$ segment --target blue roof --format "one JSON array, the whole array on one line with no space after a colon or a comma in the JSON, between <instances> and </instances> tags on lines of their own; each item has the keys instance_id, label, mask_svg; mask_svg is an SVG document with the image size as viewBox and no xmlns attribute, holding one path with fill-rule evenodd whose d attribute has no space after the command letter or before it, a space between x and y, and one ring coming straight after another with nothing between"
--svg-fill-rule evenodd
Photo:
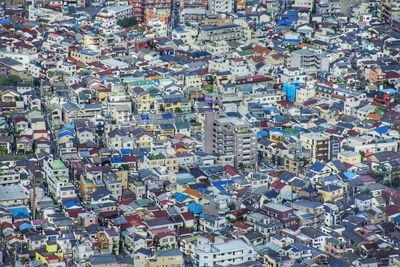
<instances>
[{"instance_id":1,"label":"blue roof","mask_svg":"<svg viewBox=\"0 0 400 267\"><path fill-rule=\"evenodd\" d=\"M17 219L28 218L30 217L30 212L27 208L21 207L23 208L13 208L9 209L9 210L11 214L13 219Z\"/></svg>"},{"instance_id":2,"label":"blue roof","mask_svg":"<svg viewBox=\"0 0 400 267\"><path fill-rule=\"evenodd\" d=\"M22 224L19 226L20 231L21 230L22 231L28 229L33 229L33 227L30 223L26 222Z\"/></svg>"},{"instance_id":3,"label":"blue roof","mask_svg":"<svg viewBox=\"0 0 400 267\"><path fill-rule=\"evenodd\" d=\"M162 117L162 119L166 120L171 119L173 119L173 115L168 113L167 114L163 114Z\"/></svg>"},{"instance_id":4,"label":"blue roof","mask_svg":"<svg viewBox=\"0 0 400 267\"><path fill-rule=\"evenodd\" d=\"M320 162L315 162L310 168L311 171L320 172L326 165L324 163Z\"/></svg>"},{"instance_id":5,"label":"blue roof","mask_svg":"<svg viewBox=\"0 0 400 267\"><path fill-rule=\"evenodd\" d=\"M69 209L70 208L74 207L75 206L82 207L81 203L79 201L71 200L64 203L65 208Z\"/></svg>"},{"instance_id":6,"label":"blue roof","mask_svg":"<svg viewBox=\"0 0 400 267\"><path fill-rule=\"evenodd\" d=\"M327 192L331 192L341 189L341 187L337 185L331 184L324 186L319 188L319 189L324 191Z\"/></svg>"},{"instance_id":7,"label":"blue roof","mask_svg":"<svg viewBox=\"0 0 400 267\"><path fill-rule=\"evenodd\" d=\"M287 38L283 39L284 44L285 43L294 44L299 44L300 42L300 40L298 39L290 39Z\"/></svg>"},{"instance_id":8,"label":"blue roof","mask_svg":"<svg viewBox=\"0 0 400 267\"><path fill-rule=\"evenodd\" d=\"M0 25L8 25L12 24L12 21L10 19L6 18L1 20L0 21Z\"/></svg>"},{"instance_id":9,"label":"blue roof","mask_svg":"<svg viewBox=\"0 0 400 267\"><path fill-rule=\"evenodd\" d=\"M268 137L269 135L268 131L267 131L263 129L264 130L259 131L257 134L257 138L260 139L263 137Z\"/></svg>"},{"instance_id":10,"label":"blue roof","mask_svg":"<svg viewBox=\"0 0 400 267\"><path fill-rule=\"evenodd\" d=\"M225 190L224 186L227 185L235 183L232 181L234 180L223 180L221 181L213 182L212 185L217 188L217 189L221 191L225 191Z\"/></svg>"},{"instance_id":11,"label":"blue roof","mask_svg":"<svg viewBox=\"0 0 400 267\"><path fill-rule=\"evenodd\" d=\"M116 163L114 164L118 163L122 163L125 162L124 158L119 156L115 156L117 157L111 157L111 163Z\"/></svg>"},{"instance_id":12,"label":"blue roof","mask_svg":"<svg viewBox=\"0 0 400 267\"><path fill-rule=\"evenodd\" d=\"M386 89L380 89L379 91L383 92L384 93L394 95L398 94L397 90L390 88Z\"/></svg>"},{"instance_id":13,"label":"blue roof","mask_svg":"<svg viewBox=\"0 0 400 267\"><path fill-rule=\"evenodd\" d=\"M123 148L125 149L121 149L121 154L124 155L132 155L133 151L134 150L127 148Z\"/></svg>"},{"instance_id":14,"label":"blue roof","mask_svg":"<svg viewBox=\"0 0 400 267\"><path fill-rule=\"evenodd\" d=\"M350 172L346 172L342 173L344 174L346 178L350 180L356 177L357 175L357 174Z\"/></svg>"},{"instance_id":15,"label":"blue roof","mask_svg":"<svg viewBox=\"0 0 400 267\"><path fill-rule=\"evenodd\" d=\"M200 204L194 203L193 202L188 205L188 210L193 213L196 214L198 214L202 212L202 206Z\"/></svg>"},{"instance_id":16,"label":"blue roof","mask_svg":"<svg viewBox=\"0 0 400 267\"><path fill-rule=\"evenodd\" d=\"M63 130L58 133L58 138L61 138L65 136L74 136L74 133L68 130Z\"/></svg>"},{"instance_id":17,"label":"blue roof","mask_svg":"<svg viewBox=\"0 0 400 267\"><path fill-rule=\"evenodd\" d=\"M90 152L88 151L79 151L79 156L83 158L87 158L90 157Z\"/></svg>"},{"instance_id":18,"label":"blue roof","mask_svg":"<svg viewBox=\"0 0 400 267\"><path fill-rule=\"evenodd\" d=\"M212 193L212 191L205 188L199 187L200 188L196 188L196 190L204 195L205 193L207 195Z\"/></svg>"},{"instance_id":19,"label":"blue roof","mask_svg":"<svg viewBox=\"0 0 400 267\"><path fill-rule=\"evenodd\" d=\"M141 116L141 120L149 120L149 115L145 114L141 114L140 118Z\"/></svg>"},{"instance_id":20,"label":"blue roof","mask_svg":"<svg viewBox=\"0 0 400 267\"><path fill-rule=\"evenodd\" d=\"M75 127L74 123L65 123L63 128L65 129L74 130L75 128Z\"/></svg>"},{"instance_id":21,"label":"blue roof","mask_svg":"<svg viewBox=\"0 0 400 267\"><path fill-rule=\"evenodd\" d=\"M397 216L392 219L397 223L400 223L400 215Z\"/></svg>"},{"instance_id":22,"label":"blue roof","mask_svg":"<svg viewBox=\"0 0 400 267\"><path fill-rule=\"evenodd\" d=\"M180 202L184 202L185 200L189 198L187 195L177 192L175 195L175 197L176 201Z\"/></svg>"},{"instance_id":23,"label":"blue roof","mask_svg":"<svg viewBox=\"0 0 400 267\"><path fill-rule=\"evenodd\" d=\"M387 126L381 126L375 129L375 130L377 133L381 135L384 134L389 131L389 127Z\"/></svg>"}]
</instances>

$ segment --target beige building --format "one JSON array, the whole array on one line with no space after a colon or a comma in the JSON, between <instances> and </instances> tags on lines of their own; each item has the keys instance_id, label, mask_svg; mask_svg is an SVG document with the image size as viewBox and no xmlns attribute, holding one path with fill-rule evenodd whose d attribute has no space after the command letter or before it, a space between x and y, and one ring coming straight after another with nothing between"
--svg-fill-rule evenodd
<instances>
[{"instance_id":1,"label":"beige building","mask_svg":"<svg viewBox=\"0 0 400 267\"><path fill-rule=\"evenodd\" d=\"M301 133L300 138L301 143L303 147L311 152L311 158L312 162L321 161L325 161L325 162L329 160L329 154L330 146L329 137L326 135L318 133Z\"/></svg>"},{"instance_id":2,"label":"beige building","mask_svg":"<svg viewBox=\"0 0 400 267\"><path fill-rule=\"evenodd\" d=\"M343 162L354 165L354 164L358 164L361 163L361 155L362 154L351 151L343 151L338 154L338 159Z\"/></svg>"},{"instance_id":3,"label":"beige building","mask_svg":"<svg viewBox=\"0 0 400 267\"><path fill-rule=\"evenodd\" d=\"M95 52L88 49L80 49L82 50L72 51L71 53L71 57L81 62L86 64L92 62L98 61L100 58L100 53Z\"/></svg>"},{"instance_id":4,"label":"beige building","mask_svg":"<svg viewBox=\"0 0 400 267\"><path fill-rule=\"evenodd\" d=\"M145 253L141 253L140 250L135 253L134 259L133 266L138 267L183 267L184 265L183 253L178 249L169 249L165 250L156 252L154 256L150 256Z\"/></svg>"}]
</instances>

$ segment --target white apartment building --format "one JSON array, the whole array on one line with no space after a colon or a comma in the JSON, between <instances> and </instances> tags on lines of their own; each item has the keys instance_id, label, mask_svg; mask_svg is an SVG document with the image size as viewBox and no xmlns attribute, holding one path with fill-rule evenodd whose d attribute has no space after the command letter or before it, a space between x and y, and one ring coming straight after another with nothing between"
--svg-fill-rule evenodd
<instances>
[{"instance_id":1,"label":"white apartment building","mask_svg":"<svg viewBox=\"0 0 400 267\"><path fill-rule=\"evenodd\" d=\"M117 24L118 20L134 16L133 15L132 6L126 5L117 5L115 6L111 6L103 8L96 16L96 21L100 22L104 28L115 26Z\"/></svg>"},{"instance_id":2,"label":"white apartment building","mask_svg":"<svg viewBox=\"0 0 400 267\"><path fill-rule=\"evenodd\" d=\"M210 13L214 14L221 13L228 13L233 12L233 8L234 4L233 0L209 0L208 3L208 8L210 12Z\"/></svg>"},{"instance_id":3,"label":"white apartment building","mask_svg":"<svg viewBox=\"0 0 400 267\"><path fill-rule=\"evenodd\" d=\"M212 243L207 239L203 237L199 237L197 241L195 252L195 258L196 266L202 267L211 266L229 266L234 265L239 266L248 262L255 260L255 253L252 247L240 239L232 240L222 243Z\"/></svg>"}]
</instances>

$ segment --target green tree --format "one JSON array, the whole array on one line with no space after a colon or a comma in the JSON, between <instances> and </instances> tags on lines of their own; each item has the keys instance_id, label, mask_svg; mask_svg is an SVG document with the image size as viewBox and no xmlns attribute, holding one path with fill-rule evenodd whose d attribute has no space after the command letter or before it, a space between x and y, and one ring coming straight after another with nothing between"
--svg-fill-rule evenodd
<instances>
[{"instance_id":1,"label":"green tree","mask_svg":"<svg viewBox=\"0 0 400 267\"><path fill-rule=\"evenodd\" d=\"M182 109L178 107L176 107L174 111L176 112L174 113L181 113L182 111Z\"/></svg>"},{"instance_id":2,"label":"green tree","mask_svg":"<svg viewBox=\"0 0 400 267\"><path fill-rule=\"evenodd\" d=\"M33 80L33 84L35 87L39 87L41 83L40 84L40 79L38 78L34 78Z\"/></svg>"},{"instance_id":3,"label":"green tree","mask_svg":"<svg viewBox=\"0 0 400 267\"><path fill-rule=\"evenodd\" d=\"M166 112L165 111L164 105L160 105L159 109L161 113L162 112Z\"/></svg>"},{"instance_id":4,"label":"green tree","mask_svg":"<svg viewBox=\"0 0 400 267\"><path fill-rule=\"evenodd\" d=\"M14 75L2 76L4 75L0 76L0 85L3 86L14 86L23 81L20 77L16 75Z\"/></svg>"},{"instance_id":5,"label":"green tree","mask_svg":"<svg viewBox=\"0 0 400 267\"><path fill-rule=\"evenodd\" d=\"M121 19L117 21L117 24L123 28L128 28L136 25L137 23L136 18L134 17L126 17L128 18Z\"/></svg>"},{"instance_id":6,"label":"green tree","mask_svg":"<svg viewBox=\"0 0 400 267\"><path fill-rule=\"evenodd\" d=\"M238 166L239 170L243 171L244 169L244 164L243 163L239 163Z\"/></svg>"}]
</instances>

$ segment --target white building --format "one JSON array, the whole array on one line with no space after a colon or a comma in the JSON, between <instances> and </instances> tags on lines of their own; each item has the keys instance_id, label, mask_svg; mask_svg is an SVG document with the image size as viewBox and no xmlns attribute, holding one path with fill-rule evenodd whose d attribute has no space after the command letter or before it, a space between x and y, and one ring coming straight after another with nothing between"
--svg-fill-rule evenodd
<instances>
[{"instance_id":1,"label":"white building","mask_svg":"<svg viewBox=\"0 0 400 267\"><path fill-rule=\"evenodd\" d=\"M209 266L229 266L234 265L239 266L247 262L254 261L255 259L255 253L252 247L242 240L241 239L231 240L224 243L213 244L207 239L203 237L199 237L197 241L195 252L195 256L196 266L202 267Z\"/></svg>"},{"instance_id":2,"label":"white building","mask_svg":"<svg viewBox=\"0 0 400 267\"><path fill-rule=\"evenodd\" d=\"M132 7L127 5L120 5L118 6L111 6L103 8L96 16L96 20L101 23L104 28L115 26L119 20L133 16L132 9Z\"/></svg>"},{"instance_id":3,"label":"white building","mask_svg":"<svg viewBox=\"0 0 400 267\"><path fill-rule=\"evenodd\" d=\"M233 8L234 4L233 0L209 0L208 3L208 8L210 12L211 13L215 14L220 13L228 13L233 12Z\"/></svg>"}]
</instances>

